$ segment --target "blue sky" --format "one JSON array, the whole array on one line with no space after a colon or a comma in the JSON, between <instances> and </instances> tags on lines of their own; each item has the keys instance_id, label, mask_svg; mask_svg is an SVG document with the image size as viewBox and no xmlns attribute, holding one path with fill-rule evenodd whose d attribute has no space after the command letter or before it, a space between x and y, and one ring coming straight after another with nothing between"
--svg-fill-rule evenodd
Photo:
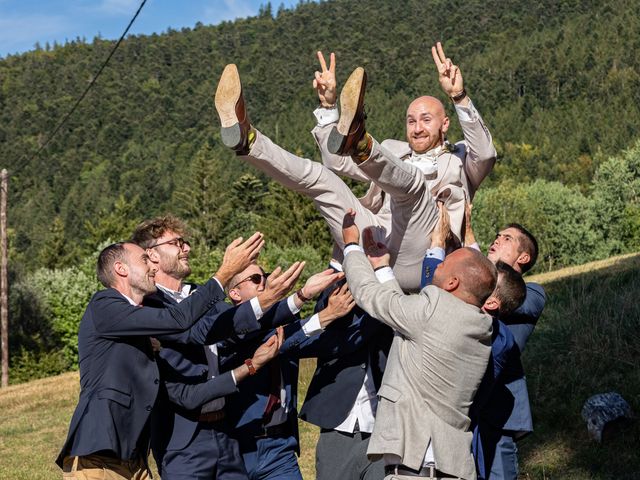
<instances>
[{"instance_id":1,"label":"blue sky","mask_svg":"<svg viewBox=\"0 0 640 480\"><path fill-rule=\"evenodd\" d=\"M47 41L51 44L55 41L62 44L67 39L72 40L78 37L84 37L89 41L98 34L107 39L118 39L142 0L0 0L0 57L31 50L38 41L43 47ZM162 32L169 28L193 27L197 21L207 24L216 24L226 20L256 15L261 5L267 3L267 0L148 0L129 33L137 34L144 33ZM271 0L274 12L280 4L290 7L298 3L298 0Z\"/></svg>"}]
</instances>

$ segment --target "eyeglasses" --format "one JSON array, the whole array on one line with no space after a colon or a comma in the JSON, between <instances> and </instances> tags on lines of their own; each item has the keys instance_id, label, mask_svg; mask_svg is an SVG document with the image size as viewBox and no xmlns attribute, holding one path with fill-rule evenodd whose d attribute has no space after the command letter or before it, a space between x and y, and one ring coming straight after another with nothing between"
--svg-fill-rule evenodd
<instances>
[{"instance_id":1,"label":"eyeglasses","mask_svg":"<svg viewBox=\"0 0 640 480\"><path fill-rule=\"evenodd\" d=\"M249 276L237 283L233 286L231 288L235 288L242 283L247 282L245 281L250 281L256 285L260 285L260 282L261 284L263 277L266 280L269 275L269 273L259 274L260 273L256 273Z\"/></svg>"},{"instance_id":2,"label":"eyeglasses","mask_svg":"<svg viewBox=\"0 0 640 480\"><path fill-rule=\"evenodd\" d=\"M169 244L175 246L177 246L181 251L183 248L186 244L189 248L190 246L190 242L181 237L178 237L173 239L150 246L149 248L154 248L162 245Z\"/></svg>"}]
</instances>

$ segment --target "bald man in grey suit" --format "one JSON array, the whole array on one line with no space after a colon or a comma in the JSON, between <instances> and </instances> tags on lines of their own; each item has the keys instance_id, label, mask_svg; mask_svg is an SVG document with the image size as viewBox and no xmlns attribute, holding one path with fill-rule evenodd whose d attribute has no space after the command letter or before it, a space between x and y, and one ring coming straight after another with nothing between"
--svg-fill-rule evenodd
<instances>
[{"instance_id":1,"label":"bald man in grey suit","mask_svg":"<svg viewBox=\"0 0 640 480\"><path fill-rule=\"evenodd\" d=\"M404 295L388 266L389 254L385 247L365 232L365 253L359 245L360 235L351 211L345 217L343 239L346 245L344 267L349 287L357 304L371 315L394 329L395 334L379 394L380 399L374 428L367 453L372 461L382 457L385 463L386 479L410 479L415 477L476 479L476 473L471 447L469 409L487 366L491 348L492 318L480 309L495 287L497 275L494 265L477 251L467 248L456 250L437 268L432 285L425 288L418 294ZM384 277L386 269L388 281L381 283L377 278Z\"/></svg>"}]
</instances>

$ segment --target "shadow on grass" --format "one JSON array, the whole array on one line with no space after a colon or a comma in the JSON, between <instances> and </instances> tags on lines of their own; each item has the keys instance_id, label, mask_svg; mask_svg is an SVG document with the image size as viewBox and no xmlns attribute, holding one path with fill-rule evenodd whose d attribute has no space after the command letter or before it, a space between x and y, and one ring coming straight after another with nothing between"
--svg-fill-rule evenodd
<instances>
[{"instance_id":1,"label":"shadow on grass","mask_svg":"<svg viewBox=\"0 0 640 480\"><path fill-rule=\"evenodd\" d=\"M579 479L640 479L640 422L635 421L600 445L590 440L580 413L585 400L593 394L611 391L619 392L630 404L634 412L640 413L640 295L640 259L636 257L592 272L580 273L573 276L545 282L548 299L546 308L523 356L534 416L535 432L519 444L522 478Z\"/></svg>"}]
</instances>

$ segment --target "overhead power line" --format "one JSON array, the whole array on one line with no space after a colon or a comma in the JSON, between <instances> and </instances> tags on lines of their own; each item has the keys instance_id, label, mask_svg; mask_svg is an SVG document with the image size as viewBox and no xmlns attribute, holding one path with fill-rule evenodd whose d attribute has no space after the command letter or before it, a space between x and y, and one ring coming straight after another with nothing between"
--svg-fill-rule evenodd
<instances>
[{"instance_id":1,"label":"overhead power line","mask_svg":"<svg viewBox=\"0 0 640 480\"><path fill-rule=\"evenodd\" d=\"M142 0L142 1L137 10L131 19L126 28L91 81L69 111L67 113L49 135L45 141L36 152L25 162L13 169L11 173L14 174L19 172L44 150L58 132L65 124L81 103L95 83L115 53L143 8L147 1L148 0Z\"/></svg>"}]
</instances>

